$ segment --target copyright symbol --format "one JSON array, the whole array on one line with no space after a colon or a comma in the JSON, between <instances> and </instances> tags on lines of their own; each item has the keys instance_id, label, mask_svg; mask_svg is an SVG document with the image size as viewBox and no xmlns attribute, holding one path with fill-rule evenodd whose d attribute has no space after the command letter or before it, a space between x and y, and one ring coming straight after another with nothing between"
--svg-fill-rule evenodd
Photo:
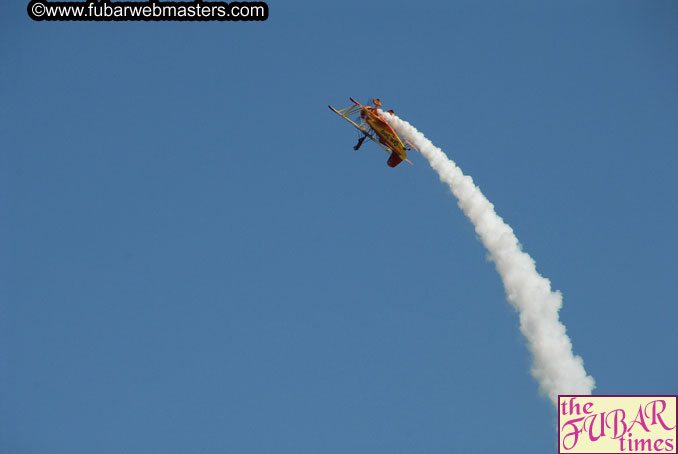
<instances>
[{"instance_id":1,"label":"copyright symbol","mask_svg":"<svg viewBox=\"0 0 678 454\"><path fill-rule=\"evenodd\" d=\"M37 2L31 2L28 6L28 13L31 18L35 20L40 20L45 13L45 7L43 3Z\"/></svg>"}]
</instances>

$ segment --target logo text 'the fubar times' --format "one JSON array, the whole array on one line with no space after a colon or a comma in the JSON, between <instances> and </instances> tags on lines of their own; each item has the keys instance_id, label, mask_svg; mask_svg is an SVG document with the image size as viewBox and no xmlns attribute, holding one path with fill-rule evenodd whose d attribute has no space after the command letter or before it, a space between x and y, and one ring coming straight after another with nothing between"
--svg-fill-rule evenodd
<instances>
[{"instance_id":1,"label":"logo text 'the fubar times'","mask_svg":"<svg viewBox=\"0 0 678 454\"><path fill-rule=\"evenodd\" d=\"M597 454L656 453L676 454L678 432L676 426L678 407L678 396L601 396L559 395L558 407L559 443L558 453Z\"/></svg>"}]
</instances>

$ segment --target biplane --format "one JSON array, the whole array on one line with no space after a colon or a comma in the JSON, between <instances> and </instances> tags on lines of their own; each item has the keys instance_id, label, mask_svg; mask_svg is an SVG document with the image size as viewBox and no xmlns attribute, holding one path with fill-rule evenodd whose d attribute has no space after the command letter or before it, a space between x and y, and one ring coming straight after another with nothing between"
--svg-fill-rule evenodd
<instances>
[{"instance_id":1,"label":"biplane","mask_svg":"<svg viewBox=\"0 0 678 454\"><path fill-rule=\"evenodd\" d=\"M412 164L407 158L407 152L413 148L416 149L410 142L402 140L391 126L387 122L379 111L381 104L379 99L373 99L374 107L370 106L363 106L352 98L350 98L354 105L344 109L338 110L331 106L327 107L350 123L360 131L360 137L358 142L354 147L355 151L359 149L367 137L391 154L387 162L390 167L396 167L400 162L405 161ZM388 113L394 113L390 109Z\"/></svg>"}]
</instances>

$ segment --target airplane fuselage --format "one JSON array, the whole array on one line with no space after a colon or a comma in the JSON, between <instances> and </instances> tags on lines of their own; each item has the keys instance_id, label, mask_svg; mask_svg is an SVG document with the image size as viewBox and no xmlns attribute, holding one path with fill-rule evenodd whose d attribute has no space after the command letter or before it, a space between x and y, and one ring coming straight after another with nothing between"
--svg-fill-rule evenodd
<instances>
[{"instance_id":1,"label":"airplane fuselage","mask_svg":"<svg viewBox=\"0 0 678 454\"><path fill-rule=\"evenodd\" d=\"M405 147L391 126L376 113L369 110L366 110L365 120L378 136L382 144L390 148L394 152L404 158L407 155Z\"/></svg>"}]
</instances>

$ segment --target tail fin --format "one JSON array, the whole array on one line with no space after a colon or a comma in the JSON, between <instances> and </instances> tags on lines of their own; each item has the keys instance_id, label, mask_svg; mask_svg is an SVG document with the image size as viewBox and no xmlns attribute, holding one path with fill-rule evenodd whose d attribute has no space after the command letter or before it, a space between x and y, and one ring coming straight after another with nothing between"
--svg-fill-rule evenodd
<instances>
[{"instance_id":1,"label":"tail fin","mask_svg":"<svg viewBox=\"0 0 678 454\"><path fill-rule=\"evenodd\" d=\"M397 166L401 161L402 163L402 159L397 153L393 152L390 156L387 162L388 166L392 167L392 168Z\"/></svg>"}]
</instances>

